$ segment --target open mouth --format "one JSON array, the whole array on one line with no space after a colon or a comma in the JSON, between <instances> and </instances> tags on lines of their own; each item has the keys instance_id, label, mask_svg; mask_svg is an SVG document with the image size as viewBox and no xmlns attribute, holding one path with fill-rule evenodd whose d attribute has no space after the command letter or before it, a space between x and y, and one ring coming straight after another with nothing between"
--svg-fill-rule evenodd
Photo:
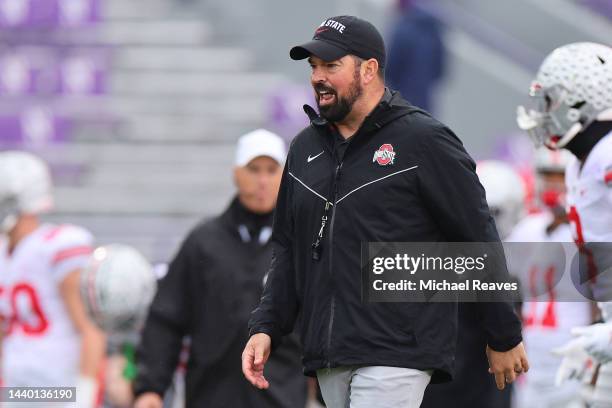
<instances>
[{"instance_id":1,"label":"open mouth","mask_svg":"<svg viewBox=\"0 0 612 408\"><path fill-rule=\"evenodd\" d=\"M328 105L334 103L336 99L336 94L333 90L326 88L317 88L316 90L316 94L318 99L319 105Z\"/></svg>"}]
</instances>

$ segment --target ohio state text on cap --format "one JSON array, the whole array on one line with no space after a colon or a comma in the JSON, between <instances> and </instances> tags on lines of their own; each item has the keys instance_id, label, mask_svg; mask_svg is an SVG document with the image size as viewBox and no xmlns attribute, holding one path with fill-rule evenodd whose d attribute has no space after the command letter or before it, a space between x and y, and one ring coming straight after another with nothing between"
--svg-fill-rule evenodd
<instances>
[{"instance_id":1,"label":"ohio state text on cap","mask_svg":"<svg viewBox=\"0 0 612 408\"><path fill-rule=\"evenodd\" d=\"M350 54L365 59L373 58L377 60L380 67L384 67L386 58L385 45L382 37L374 25L362 19L352 16L338 16L327 19L317 28L311 41L301 45L293 47L290 51L290 57L295 60L301 60L313 55L327 61L333 61Z\"/></svg>"}]
</instances>

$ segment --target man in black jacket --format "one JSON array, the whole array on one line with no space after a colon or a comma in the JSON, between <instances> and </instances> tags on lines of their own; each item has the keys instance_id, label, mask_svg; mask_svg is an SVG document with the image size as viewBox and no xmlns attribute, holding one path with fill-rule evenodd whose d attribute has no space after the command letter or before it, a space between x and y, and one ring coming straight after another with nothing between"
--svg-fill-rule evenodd
<instances>
[{"instance_id":1,"label":"man in black jacket","mask_svg":"<svg viewBox=\"0 0 612 408\"><path fill-rule=\"evenodd\" d=\"M238 195L223 214L194 228L185 240L162 281L151 307L137 354L138 374L134 384L137 408L162 408L162 398L176 369L183 337L189 335L191 339L186 377L186 407L250 407L289 408L304 407L306 399L306 384L300 368L300 348L295 338L289 337L270 361L270 376L275 388L262 392L252 387L240 374L240 362L238 357L247 338L246 326L250 311L257 305L271 258L271 249L268 243L271 234L272 214L276 200L285 154L284 142L277 135L261 129L240 137L236 153L234 178L238 189Z\"/></svg>"},{"instance_id":2,"label":"man in black jacket","mask_svg":"<svg viewBox=\"0 0 612 408\"><path fill-rule=\"evenodd\" d=\"M362 303L361 298L361 246L363 242L498 242L499 238L486 204L484 191L475 173L475 165L458 138L445 126L403 100L399 94L385 88L383 70L385 59L384 43L376 28L366 21L349 16L326 19L316 31L312 41L292 49L290 54L293 59L308 59L312 69L311 79L320 114L305 106L312 123L292 143L281 183L272 239L273 261L261 301L249 323L251 337L243 352L243 371L248 380L258 388L268 389L269 383L263 375L264 364L281 337L291 332L299 314L305 373L318 376L325 402L331 407L364 407L368 406L419 407L426 384L451 379L456 343L457 310L455 303ZM522 343L520 322L509 303L487 303L476 308L486 339L490 369L500 389L529 367Z\"/></svg>"}]
</instances>

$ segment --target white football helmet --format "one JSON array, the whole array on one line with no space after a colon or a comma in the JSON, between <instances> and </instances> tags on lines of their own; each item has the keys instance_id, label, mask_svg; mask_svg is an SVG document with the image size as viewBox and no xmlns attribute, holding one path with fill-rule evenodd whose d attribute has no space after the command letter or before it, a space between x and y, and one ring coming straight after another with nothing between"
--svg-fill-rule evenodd
<instances>
[{"instance_id":1,"label":"white football helmet","mask_svg":"<svg viewBox=\"0 0 612 408\"><path fill-rule=\"evenodd\" d=\"M140 329L145 320L148 309L156 291L156 277L150 264L136 249L125 245L113 244L97 248L93 253L88 267L83 270L81 277L81 295L89 315L96 324L107 333L118 335L131 333Z\"/></svg>"},{"instance_id":2,"label":"white football helmet","mask_svg":"<svg viewBox=\"0 0 612 408\"><path fill-rule=\"evenodd\" d=\"M544 144L550 148L557 149L565 147L578 133L585 129L594 121L612 120L612 48L596 43L583 42L569 44L558 48L545 58L534 81L532 82L529 94L533 101L534 109L528 110L520 105L517 110L517 123L520 128L527 131L537 146Z\"/></svg>"},{"instance_id":3,"label":"white football helmet","mask_svg":"<svg viewBox=\"0 0 612 408\"><path fill-rule=\"evenodd\" d=\"M487 202L491 213L494 218L501 239L506 238L513 228L523 215L524 207L524 202L526 193L523 181L518 173L510 166L503 162L495 160L486 160L478 163L476 171L482 184L485 189Z\"/></svg>"},{"instance_id":4,"label":"white football helmet","mask_svg":"<svg viewBox=\"0 0 612 408\"><path fill-rule=\"evenodd\" d=\"M568 150L552 150L543 146L543 147L536 149L534 159L534 166L537 173L565 173L566 168L573 156Z\"/></svg>"},{"instance_id":5,"label":"white football helmet","mask_svg":"<svg viewBox=\"0 0 612 408\"><path fill-rule=\"evenodd\" d=\"M14 227L20 214L37 214L45 212L51 209L53 205L51 176L48 167L41 159L27 152L15 151L0 152L0 233L7 233Z\"/></svg>"}]
</instances>

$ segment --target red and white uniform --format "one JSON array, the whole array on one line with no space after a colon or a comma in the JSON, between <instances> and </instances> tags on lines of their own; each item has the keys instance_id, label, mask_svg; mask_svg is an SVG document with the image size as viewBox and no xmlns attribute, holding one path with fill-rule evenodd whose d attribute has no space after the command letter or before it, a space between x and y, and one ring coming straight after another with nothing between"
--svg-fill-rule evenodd
<instances>
[{"instance_id":1,"label":"red and white uniform","mask_svg":"<svg viewBox=\"0 0 612 408\"><path fill-rule=\"evenodd\" d=\"M578 244L586 242L612 242L612 133L609 133L593 147L581 170L580 163L576 158L572 158L566 170L567 198L570 220L573 226L573 236Z\"/></svg>"},{"instance_id":2,"label":"red and white uniform","mask_svg":"<svg viewBox=\"0 0 612 408\"><path fill-rule=\"evenodd\" d=\"M80 340L60 293L59 285L69 273L85 266L92 249L92 235L84 229L69 225L42 225L20 242L9 256L7 249L7 240L0 240L0 313L3 319L4 333L2 344L2 378L5 386L75 386L79 374Z\"/></svg>"},{"instance_id":3,"label":"red and white uniform","mask_svg":"<svg viewBox=\"0 0 612 408\"><path fill-rule=\"evenodd\" d=\"M587 244L585 255L588 263L594 266L588 270L595 279L591 281L592 291L597 299L610 299L612 292L612 270L608 269L612 263L612 133L609 133L593 147L582 167L577 159L573 159L569 164L566 172L567 196L570 220L572 221L574 239L579 247ZM596 406L610 406L612 402L612 363L607 363L600 368L593 398ZM604 303L599 303L604 318L608 323L612 322L612 302L608 301ZM589 249L588 244L593 242L606 243L602 246L597 247L593 250Z\"/></svg>"},{"instance_id":4,"label":"red and white uniform","mask_svg":"<svg viewBox=\"0 0 612 408\"><path fill-rule=\"evenodd\" d=\"M566 383L562 389L555 386L555 374L559 364L559 358L551 354L551 349L562 346L573 338L570 333L572 327L590 324L590 306L588 302L559 301L559 299L576 299L575 289L570 276L568 266L571 259L576 252L572 242L571 227L566 224L559 225L549 235L546 230L553 220L553 215L548 212L529 215L516 225L507 241L516 242L520 253L520 271L511 271L519 274L527 296L523 308L523 336L531 367L528 373L520 377L516 389L517 402L516 407L525 408L530 407L549 408L563 406L572 406L576 399L580 383ZM522 245L518 242L535 243L532 245ZM533 302L534 294L539 294Z\"/></svg>"},{"instance_id":5,"label":"red and white uniform","mask_svg":"<svg viewBox=\"0 0 612 408\"><path fill-rule=\"evenodd\" d=\"M573 228L573 238L583 254L583 274L587 273L595 299L612 299L612 272L602 273L612 265L612 133L609 133L594 146L581 169L579 160L574 158L568 165L566 175L568 210L568 215ZM591 244L593 243L607 243L605 244Z\"/></svg>"}]
</instances>

